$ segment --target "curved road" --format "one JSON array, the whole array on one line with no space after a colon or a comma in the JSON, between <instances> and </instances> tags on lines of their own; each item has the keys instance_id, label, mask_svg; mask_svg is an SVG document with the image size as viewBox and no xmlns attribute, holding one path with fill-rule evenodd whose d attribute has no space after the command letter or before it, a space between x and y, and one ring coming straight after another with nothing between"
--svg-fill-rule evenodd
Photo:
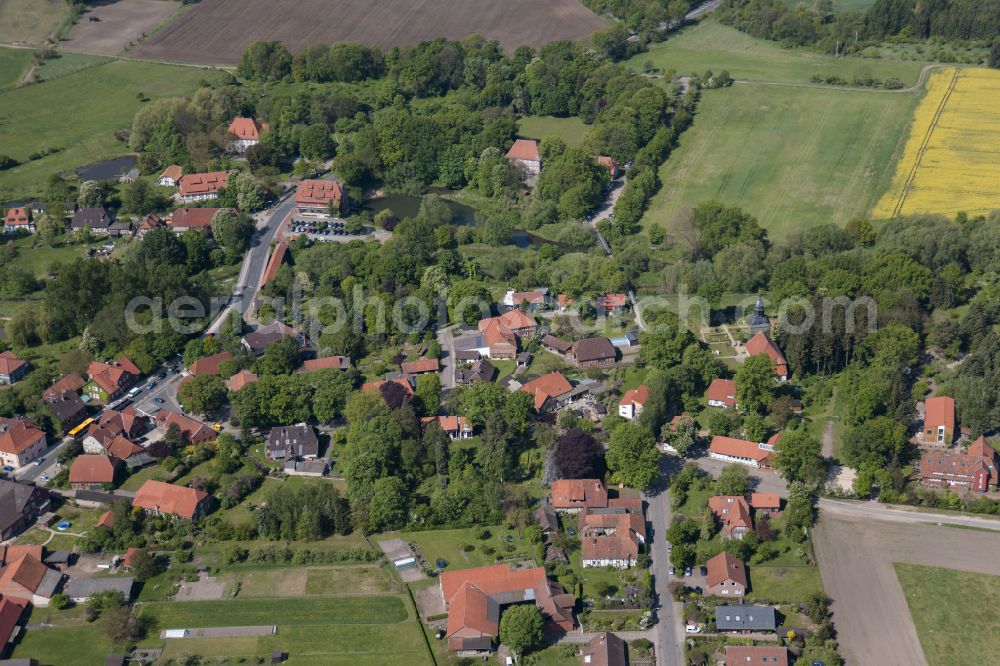
<instances>
[{"instance_id":1,"label":"curved road","mask_svg":"<svg viewBox=\"0 0 1000 666\"><path fill-rule=\"evenodd\" d=\"M891 89L851 86L841 86L826 84L767 81L734 79L733 84L775 86L801 88L813 88L827 90L835 90L892 94L910 93L922 87L932 69L947 66L942 64L928 64L922 68L915 83L907 88Z\"/></svg>"}]
</instances>

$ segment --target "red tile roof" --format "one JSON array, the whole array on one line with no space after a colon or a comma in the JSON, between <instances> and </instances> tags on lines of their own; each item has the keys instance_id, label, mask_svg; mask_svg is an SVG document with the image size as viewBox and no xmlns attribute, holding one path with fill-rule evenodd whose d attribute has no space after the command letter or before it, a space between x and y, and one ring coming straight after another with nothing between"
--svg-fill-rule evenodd
<instances>
[{"instance_id":1,"label":"red tile roof","mask_svg":"<svg viewBox=\"0 0 1000 666\"><path fill-rule=\"evenodd\" d=\"M640 386L625 393L620 403L622 405L636 404L643 407L649 396L648 388L644 385L640 385Z\"/></svg>"},{"instance_id":2,"label":"red tile roof","mask_svg":"<svg viewBox=\"0 0 1000 666\"><path fill-rule=\"evenodd\" d=\"M774 363L775 376L788 376L788 368L787 361L782 353L764 331L758 331L746 345L746 351L751 356L756 356L762 354L766 354L771 358Z\"/></svg>"},{"instance_id":3,"label":"red tile roof","mask_svg":"<svg viewBox=\"0 0 1000 666\"><path fill-rule=\"evenodd\" d=\"M593 513L588 508L581 512L578 526L580 534L582 560L633 560L639 555L639 544L646 540L645 520L641 512L615 513Z\"/></svg>"},{"instance_id":4,"label":"red tile roof","mask_svg":"<svg viewBox=\"0 0 1000 666\"><path fill-rule=\"evenodd\" d=\"M707 391L706 396L707 400L725 403L727 407L736 407L736 386L733 380L716 378L712 381Z\"/></svg>"},{"instance_id":5,"label":"red tile roof","mask_svg":"<svg viewBox=\"0 0 1000 666\"><path fill-rule=\"evenodd\" d=\"M182 176L179 182L179 193L182 197L203 194L213 194L217 193L219 189L227 187L228 173L224 171L214 172L189 174Z\"/></svg>"},{"instance_id":6,"label":"red tile roof","mask_svg":"<svg viewBox=\"0 0 1000 666\"><path fill-rule=\"evenodd\" d=\"M179 413L171 411L162 411L157 414L157 420L161 423L164 430L168 429L171 425L177 425L183 437L189 441L194 442L208 438L212 438L216 432L204 424L196 420Z\"/></svg>"},{"instance_id":7,"label":"red tile roof","mask_svg":"<svg viewBox=\"0 0 1000 666\"><path fill-rule=\"evenodd\" d=\"M620 293L610 293L595 297L594 301L595 307L609 312L619 308L625 307L628 303L628 298L626 294Z\"/></svg>"},{"instance_id":8,"label":"red tile roof","mask_svg":"<svg viewBox=\"0 0 1000 666\"><path fill-rule=\"evenodd\" d=\"M286 241L279 241L275 246L268 262L261 284L264 286L268 285L275 277L285 257L288 247Z\"/></svg>"},{"instance_id":9,"label":"red tile roof","mask_svg":"<svg viewBox=\"0 0 1000 666\"><path fill-rule=\"evenodd\" d=\"M534 395L534 406L536 410L542 409L549 398L556 398L572 391L572 386L562 373L556 371L537 378L523 385L520 390Z\"/></svg>"},{"instance_id":10,"label":"red tile roof","mask_svg":"<svg viewBox=\"0 0 1000 666\"><path fill-rule=\"evenodd\" d=\"M759 646L725 646L726 666L789 666L787 647Z\"/></svg>"},{"instance_id":11,"label":"red tile roof","mask_svg":"<svg viewBox=\"0 0 1000 666\"><path fill-rule=\"evenodd\" d=\"M723 524L722 531L725 536L731 536L742 531L748 531L753 529L749 507L744 497L736 496L714 496L709 498L708 503L709 507L715 515Z\"/></svg>"},{"instance_id":12,"label":"red tile roof","mask_svg":"<svg viewBox=\"0 0 1000 666\"><path fill-rule=\"evenodd\" d=\"M29 209L18 207L9 209L4 221L5 225L10 226L21 226L28 225L31 218Z\"/></svg>"},{"instance_id":13,"label":"red tile roof","mask_svg":"<svg viewBox=\"0 0 1000 666\"><path fill-rule=\"evenodd\" d=\"M123 355L113 365L94 361L88 366L88 375L99 387L109 394L113 394L128 385L140 376L141 372L130 359Z\"/></svg>"},{"instance_id":14,"label":"red tile roof","mask_svg":"<svg viewBox=\"0 0 1000 666\"><path fill-rule=\"evenodd\" d=\"M161 173L158 179L168 178L176 182L183 176L183 168L178 165L170 165Z\"/></svg>"},{"instance_id":15,"label":"red tile roof","mask_svg":"<svg viewBox=\"0 0 1000 666\"><path fill-rule=\"evenodd\" d=\"M57 397L66 392L78 393L82 389L86 382L79 374L71 373L53 383L43 394L43 398L52 398Z\"/></svg>"},{"instance_id":16,"label":"red tile roof","mask_svg":"<svg viewBox=\"0 0 1000 666\"><path fill-rule=\"evenodd\" d=\"M552 482L551 494L553 507L557 509L582 508L606 508L608 504L608 493L601 479L563 479Z\"/></svg>"},{"instance_id":17,"label":"red tile roof","mask_svg":"<svg viewBox=\"0 0 1000 666\"><path fill-rule=\"evenodd\" d=\"M530 139L516 139L506 154L507 159L515 159L527 161L540 161L538 146L538 142Z\"/></svg>"},{"instance_id":18,"label":"red tile roof","mask_svg":"<svg viewBox=\"0 0 1000 666\"><path fill-rule=\"evenodd\" d=\"M771 454L771 451L761 448L761 444L740 439L722 436L716 436L712 438L709 447L709 452L727 456L751 459L760 463L766 461Z\"/></svg>"},{"instance_id":19,"label":"red tile roof","mask_svg":"<svg viewBox=\"0 0 1000 666\"><path fill-rule=\"evenodd\" d=\"M421 418L421 424L423 428L429 424L436 421L445 432L459 432L471 430L471 426L469 426L465 417L452 415L450 416L433 416Z\"/></svg>"},{"instance_id":20,"label":"red tile roof","mask_svg":"<svg viewBox=\"0 0 1000 666\"><path fill-rule=\"evenodd\" d=\"M436 358L422 358L416 361L404 362L401 365L402 372L406 375L433 372L438 372L440 368L439 360Z\"/></svg>"},{"instance_id":21,"label":"red tile roof","mask_svg":"<svg viewBox=\"0 0 1000 666\"><path fill-rule=\"evenodd\" d=\"M408 381L399 377L398 379L382 380L364 383L361 390L366 391L373 391L380 394L382 385L388 382L393 382L398 384L404 388L408 395L413 396L413 391Z\"/></svg>"},{"instance_id":22,"label":"red tile roof","mask_svg":"<svg viewBox=\"0 0 1000 666\"><path fill-rule=\"evenodd\" d=\"M956 416L954 399L946 396L936 396L925 399L925 414L924 425L925 429L936 429L941 426L954 433L955 429L955 420Z\"/></svg>"},{"instance_id":23,"label":"red tile roof","mask_svg":"<svg viewBox=\"0 0 1000 666\"><path fill-rule=\"evenodd\" d=\"M340 370L349 368L350 364L350 357L342 356L328 356L323 358L312 359L305 361L300 369L300 372L312 372L327 369L336 369Z\"/></svg>"},{"instance_id":24,"label":"red tile roof","mask_svg":"<svg viewBox=\"0 0 1000 666\"><path fill-rule=\"evenodd\" d=\"M706 564L707 573L706 580L708 586L713 587L725 581L734 581L738 583L745 589L747 585L747 578L745 565L742 561L726 552L722 552L708 560Z\"/></svg>"},{"instance_id":25,"label":"red tile roof","mask_svg":"<svg viewBox=\"0 0 1000 666\"><path fill-rule=\"evenodd\" d=\"M192 518L198 510L199 504L208 498L208 494L194 489L153 480L147 480L136 493L132 506L144 508L146 510L176 515L186 518Z\"/></svg>"},{"instance_id":26,"label":"red tile roof","mask_svg":"<svg viewBox=\"0 0 1000 666\"><path fill-rule=\"evenodd\" d=\"M762 509L775 510L780 509L781 503L780 497L777 493L769 492L755 492L751 494L750 506L754 509Z\"/></svg>"},{"instance_id":27,"label":"red tile roof","mask_svg":"<svg viewBox=\"0 0 1000 666\"><path fill-rule=\"evenodd\" d=\"M124 557L123 562L124 566L129 568L134 567L135 559L139 553L144 551L146 549L140 548L131 547L128 548Z\"/></svg>"},{"instance_id":28,"label":"red tile roof","mask_svg":"<svg viewBox=\"0 0 1000 666\"><path fill-rule=\"evenodd\" d=\"M295 199L298 207L321 208L327 208L331 199L335 208L339 208L344 192L343 186L338 181L332 180L324 180L308 179L302 181L297 187Z\"/></svg>"},{"instance_id":29,"label":"red tile roof","mask_svg":"<svg viewBox=\"0 0 1000 666\"><path fill-rule=\"evenodd\" d=\"M173 212L171 217L168 221L169 227L180 229L210 229L212 221L216 213L224 209L218 208L178 208Z\"/></svg>"},{"instance_id":30,"label":"red tile roof","mask_svg":"<svg viewBox=\"0 0 1000 666\"><path fill-rule=\"evenodd\" d=\"M227 389L232 392L237 392L248 384L256 382L259 379L257 375L246 370L241 370L227 380Z\"/></svg>"},{"instance_id":31,"label":"red tile roof","mask_svg":"<svg viewBox=\"0 0 1000 666\"><path fill-rule=\"evenodd\" d=\"M253 118L238 117L233 120L228 128L227 132L234 135L241 140L246 140L259 141L261 133L268 131L270 125L258 123Z\"/></svg>"},{"instance_id":32,"label":"red tile roof","mask_svg":"<svg viewBox=\"0 0 1000 666\"><path fill-rule=\"evenodd\" d=\"M38 588L49 568L35 556L30 554L21 557L12 563L8 563L0 573L0 588L5 596L11 596L18 599L30 600Z\"/></svg>"},{"instance_id":33,"label":"red tile roof","mask_svg":"<svg viewBox=\"0 0 1000 666\"><path fill-rule=\"evenodd\" d=\"M525 329L531 329L533 330L537 328L537 323L533 317L518 308L514 308L505 313L497 318L500 324L515 332Z\"/></svg>"},{"instance_id":34,"label":"red tile roof","mask_svg":"<svg viewBox=\"0 0 1000 666\"><path fill-rule=\"evenodd\" d=\"M110 509L102 514L96 524L98 526L111 528L113 521L113 513Z\"/></svg>"},{"instance_id":35,"label":"red tile roof","mask_svg":"<svg viewBox=\"0 0 1000 666\"><path fill-rule=\"evenodd\" d=\"M94 455L79 455L73 461L70 468L69 477L70 484L80 483L95 484L113 483L115 479L116 465L109 456L101 454Z\"/></svg>"},{"instance_id":36,"label":"red tile roof","mask_svg":"<svg viewBox=\"0 0 1000 666\"><path fill-rule=\"evenodd\" d=\"M24 612L28 605L26 601L13 599L15 598L3 596L0 600L0 644L5 645L11 641L15 630Z\"/></svg>"},{"instance_id":37,"label":"red tile roof","mask_svg":"<svg viewBox=\"0 0 1000 666\"><path fill-rule=\"evenodd\" d=\"M12 351L5 351L0 354L0 374L4 374L9 375L14 373L19 369L26 364L26 361L19 359Z\"/></svg>"},{"instance_id":38,"label":"red tile roof","mask_svg":"<svg viewBox=\"0 0 1000 666\"><path fill-rule=\"evenodd\" d=\"M194 376L211 375L216 375L220 374L220 365L224 362L233 359L233 355L228 352L224 352L198 359L191 364L189 368L190 374Z\"/></svg>"},{"instance_id":39,"label":"red tile roof","mask_svg":"<svg viewBox=\"0 0 1000 666\"><path fill-rule=\"evenodd\" d=\"M32 422L20 419L0 418L0 451L14 455L19 455L40 441L45 439L45 432L37 427Z\"/></svg>"},{"instance_id":40,"label":"red tile roof","mask_svg":"<svg viewBox=\"0 0 1000 666\"><path fill-rule=\"evenodd\" d=\"M131 457L138 454L143 453L144 449L118 434L115 438L105 445L105 449L108 454L120 460L126 460Z\"/></svg>"}]
</instances>

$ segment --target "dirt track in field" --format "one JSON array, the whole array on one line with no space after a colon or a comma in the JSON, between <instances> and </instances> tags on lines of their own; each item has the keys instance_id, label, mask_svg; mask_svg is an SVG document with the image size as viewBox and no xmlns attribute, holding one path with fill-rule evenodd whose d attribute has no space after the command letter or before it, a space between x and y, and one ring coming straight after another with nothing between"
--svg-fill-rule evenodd
<instances>
[{"instance_id":1,"label":"dirt track in field","mask_svg":"<svg viewBox=\"0 0 1000 666\"><path fill-rule=\"evenodd\" d=\"M892 566L892 562L903 562L1000 576L1000 559L992 555L1000 550L1000 533L924 524L910 524L873 520L862 517L823 512L821 521L813 532L821 575L826 592L833 600L833 613L842 653L848 666L923 666L927 665L905 598Z\"/></svg>"},{"instance_id":2,"label":"dirt track in field","mask_svg":"<svg viewBox=\"0 0 1000 666\"><path fill-rule=\"evenodd\" d=\"M352 41L387 48L410 45L439 37L460 39L474 33L497 40L508 53L522 44L537 47L559 39L580 40L608 24L575 0L204 0L135 49L134 56L151 59L204 64L236 64L248 44L257 40L282 40L293 53L313 44Z\"/></svg>"},{"instance_id":3,"label":"dirt track in field","mask_svg":"<svg viewBox=\"0 0 1000 666\"><path fill-rule=\"evenodd\" d=\"M151 32L181 7L180 3L164 0L108 0L91 4L59 46L70 51L89 54L111 56L119 54L133 42L138 41L143 33ZM96 22L88 20L91 18L99 18Z\"/></svg>"}]
</instances>

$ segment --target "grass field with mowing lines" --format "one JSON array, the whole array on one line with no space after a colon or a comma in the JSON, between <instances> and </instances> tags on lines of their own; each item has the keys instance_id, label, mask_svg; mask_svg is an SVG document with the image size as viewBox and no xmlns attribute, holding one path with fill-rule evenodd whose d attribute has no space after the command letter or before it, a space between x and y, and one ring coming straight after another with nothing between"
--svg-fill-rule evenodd
<instances>
[{"instance_id":1,"label":"grass field with mowing lines","mask_svg":"<svg viewBox=\"0 0 1000 666\"><path fill-rule=\"evenodd\" d=\"M704 93L693 127L681 135L680 146L660 168L662 186L642 220L669 227L679 208L712 199L739 206L756 216L772 238L779 239L798 229L827 222L843 224L852 217L866 212L891 180L892 159L916 101L917 93L896 95L826 89L741 85Z\"/></svg>"},{"instance_id":2,"label":"grass field with mowing lines","mask_svg":"<svg viewBox=\"0 0 1000 666\"><path fill-rule=\"evenodd\" d=\"M574 147L581 145L590 129L582 120L577 117L562 118L547 116L526 116L519 121L518 130L519 136L540 140L549 136L555 136L563 140L567 146Z\"/></svg>"},{"instance_id":3,"label":"grass field with mowing lines","mask_svg":"<svg viewBox=\"0 0 1000 666\"><path fill-rule=\"evenodd\" d=\"M193 95L201 80L216 81L222 74L193 68L124 61L114 61L49 81L0 94L0 145L3 151L19 161L25 161L31 153L49 148L60 149L56 153L0 173L0 200L25 198L41 194L50 173L70 169L129 152L127 147L113 136L117 130L129 128L135 113L142 104L137 98L139 91L149 98Z\"/></svg>"},{"instance_id":4,"label":"grass field with mowing lines","mask_svg":"<svg viewBox=\"0 0 1000 666\"><path fill-rule=\"evenodd\" d=\"M889 189L872 212L873 216L882 219L914 213L936 213L953 215L960 211L978 215L1000 208L1000 150L996 147L1000 139L1000 109L996 106L1000 95L1000 73L994 70L963 68L943 68L933 72L927 84L927 93L914 113L908 140Z\"/></svg>"},{"instance_id":5,"label":"grass field with mowing lines","mask_svg":"<svg viewBox=\"0 0 1000 666\"><path fill-rule=\"evenodd\" d=\"M31 60L32 51L25 49L0 48L0 88L4 88L16 85L27 68Z\"/></svg>"},{"instance_id":6,"label":"grass field with mowing lines","mask_svg":"<svg viewBox=\"0 0 1000 666\"><path fill-rule=\"evenodd\" d=\"M150 603L143 608L157 618L161 628L189 628L227 626L248 626L274 624L284 625L337 624L385 624L401 622L407 618L408 613L401 599L395 596L329 597L232 599L206 601Z\"/></svg>"},{"instance_id":7,"label":"grass field with mowing lines","mask_svg":"<svg viewBox=\"0 0 1000 666\"><path fill-rule=\"evenodd\" d=\"M814 566L770 566L760 565L749 567L750 587L750 597L756 597L765 598L774 602L802 602L814 593L824 591L818 568Z\"/></svg>"},{"instance_id":8,"label":"grass field with mowing lines","mask_svg":"<svg viewBox=\"0 0 1000 666\"><path fill-rule=\"evenodd\" d=\"M0 4L0 43L12 43L36 45L42 44L53 32L56 27L68 14L68 6L64 0L3 0Z\"/></svg>"},{"instance_id":9,"label":"grass field with mowing lines","mask_svg":"<svg viewBox=\"0 0 1000 666\"><path fill-rule=\"evenodd\" d=\"M992 604L969 603L977 599L993 599L1000 593L1000 577L911 564L895 563L894 567L905 597L925 656L929 666L954 666L995 663L997 644L995 636L996 627L1000 625L1000 611Z\"/></svg>"},{"instance_id":10,"label":"grass field with mowing lines","mask_svg":"<svg viewBox=\"0 0 1000 666\"><path fill-rule=\"evenodd\" d=\"M697 25L686 29L645 53L640 53L623 64L641 72L645 62L650 60L659 71L674 69L679 74L701 74L710 69L717 73L722 70L728 70L733 78L758 81L808 83L815 73L822 76L837 75L849 81L863 68L876 78L896 77L909 86L916 82L922 63L842 57L838 59L802 49L783 49L774 42L754 38L707 18Z\"/></svg>"},{"instance_id":11,"label":"grass field with mowing lines","mask_svg":"<svg viewBox=\"0 0 1000 666\"><path fill-rule=\"evenodd\" d=\"M11 658L33 658L45 666L90 666L103 663L107 655L113 652L112 642L102 633L100 621L96 623L70 627L54 627L41 630L28 630L16 645Z\"/></svg>"}]
</instances>

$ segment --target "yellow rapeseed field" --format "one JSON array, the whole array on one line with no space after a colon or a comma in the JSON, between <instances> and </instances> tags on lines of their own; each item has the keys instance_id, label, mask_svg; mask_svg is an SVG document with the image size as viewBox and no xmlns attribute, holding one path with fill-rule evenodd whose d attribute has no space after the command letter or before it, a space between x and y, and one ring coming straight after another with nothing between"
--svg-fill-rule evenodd
<instances>
[{"instance_id":1,"label":"yellow rapeseed field","mask_svg":"<svg viewBox=\"0 0 1000 666\"><path fill-rule=\"evenodd\" d=\"M908 139L890 188L873 209L872 216L879 219L921 212L928 212L952 215L960 211L978 215L1000 208L1000 71L968 68L944 68L933 71L928 81L926 95L916 110Z\"/></svg>"}]
</instances>

